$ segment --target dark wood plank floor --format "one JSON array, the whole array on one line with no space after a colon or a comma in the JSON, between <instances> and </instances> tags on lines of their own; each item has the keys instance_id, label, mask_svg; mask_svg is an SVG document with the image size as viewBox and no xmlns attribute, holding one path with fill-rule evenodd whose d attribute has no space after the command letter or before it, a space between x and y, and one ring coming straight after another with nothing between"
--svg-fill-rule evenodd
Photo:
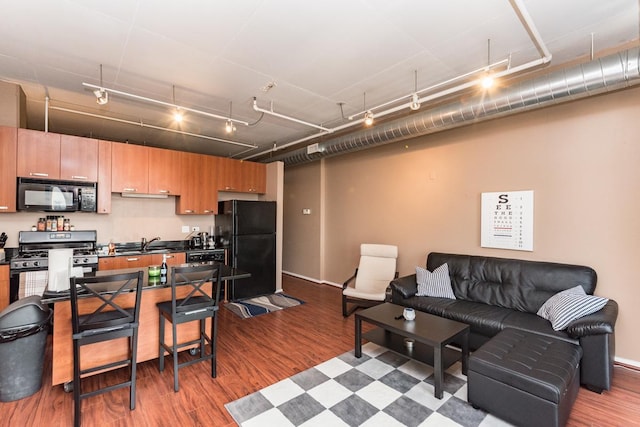
<instances>
[{"instance_id":1,"label":"dark wood plank floor","mask_svg":"<svg viewBox=\"0 0 640 427\"><path fill-rule=\"evenodd\" d=\"M341 313L340 290L334 287L316 284L284 275L283 284L285 292L306 301L305 305L242 321L226 309L221 310L218 358L218 378L210 378L209 363L199 363L180 370L180 392L173 393L171 364L162 374L158 372L157 360L139 364L136 409L131 412L128 407L128 390L124 389L85 400L83 404L83 426L234 426L235 424L224 408L225 404L329 359L353 348L354 326L353 316L343 320ZM640 425L640 372L616 366L612 391L600 395L581 388L568 425L573 426L621 426ZM46 357L43 386L38 393L16 402L0 403L0 426L72 426L73 401L72 394L64 392L62 386L51 387L51 347L49 342ZM91 382L102 384L115 376L91 377Z\"/></svg>"}]
</instances>

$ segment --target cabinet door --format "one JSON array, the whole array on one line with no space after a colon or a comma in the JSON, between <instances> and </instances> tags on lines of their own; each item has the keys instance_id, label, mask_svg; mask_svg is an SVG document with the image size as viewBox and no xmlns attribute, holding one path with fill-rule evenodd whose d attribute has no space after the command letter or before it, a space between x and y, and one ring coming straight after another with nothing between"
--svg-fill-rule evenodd
<instances>
[{"instance_id":1,"label":"cabinet door","mask_svg":"<svg viewBox=\"0 0 640 427\"><path fill-rule=\"evenodd\" d=\"M112 143L112 166L111 191L119 193L135 193L148 194L148 151L147 147L143 146L119 143Z\"/></svg>"},{"instance_id":2,"label":"cabinet door","mask_svg":"<svg viewBox=\"0 0 640 427\"><path fill-rule=\"evenodd\" d=\"M99 258L98 269L99 271L132 268L146 267L153 264L153 255L131 255L129 256L116 256Z\"/></svg>"},{"instance_id":3,"label":"cabinet door","mask_svg":"<svg viewBox=\"0 0 640 427\"><path fill-rule=\"evenodd\" d=\"M241 170L240 172L241 163L239 160L224 158L218 158L217 188L221 191L237 192L241 190Z\"/></svg>"},{"instance_id":4,"label":"cabinet door","mask_svg":"<svg viewBox=\"0 0 640 427\"><path fill-rule=\"evenodd\" d=\"M9 269L9 265L0 265L0 312L9 305L10 295L9 297L10 291Z\"/></svg>"},{"instance_id":5,"label":"cabinet door","mask_svg":"<svg viewBox=\"0 0 640 427\"><path fill-rule=\"evenodd\" d=\"M181 176L181 193L176 202L176 214L201 214L201 202L198 196L201 183L200 169L201 159L201 155L185 152L181 152L176 156L180 159L182 173Z\"/></svg>"},{"instance_id":6,"label":"cabinet door","mask_svg":"<svg viewBox=\"0 0 640 427\"><path fill-rule=\"evenodd\" d=\"M111 188L112 166L112 142L100 140L98 143L98 176L97 213L101 214L110 213L111 211Z\"/></svg>"},{"instance_id":7,"label":"cabinet door","mask_svg":"<svg viewBox=\"0 0 640 427\"><path fill-rule=\"evenodd\" d=\"M97 182L98 178L98 140L94 139L67 135L61 135L60 140L60 179L91 182Z\"/></svg>"},{"instance_id":8,"label":"cabinet door","mask_svg":"<svg viewBox=\"0 0 640 427\"><path fill-rule=\"evenodd\" d=\"M177 151L155 148L148 148L149 158L149 194L157 194L180 195L181 191L181 174L182 168Z\"/></svg>"},{"instance_id":9,"label":"cabinet door","mask_svg":"<svg viewBox=\"0 0 640 427\"><path fill-rule=\"evenodd\" d=\"M266 165L261 163L245 161L241 165L241 178L242 180L241 191L245 192L262 194L266 193Z\"/></svg>"},{"instance_id":10,"label":"cabinet door","mask_svg":"<svg viewBox=\"0 0 640 427\"><path fill-rule=\"evenodd\" d=\"M0 168L0 213L7 212L16 212L16 166L17 144L17 128L9 127L0 127L0 157L2 161Z\"/></svg>"},{"instance_id":11,"label":"cabinet door","mask_svg":"<svg viewBox=\"0 0 640 427\"><path fill-rule=\"evenodd\" d=\"M204 155L201 160L202 170L202 181L201 194L202 202L201 206L203 214L216 214L218 206L218 188L217 181L219 158L212 156Z\"/></svg>"},{"instance_id":12,"label":"cabinet door","mask_svg":"<svg viewBox=\"0 0 640 427\"><path fill-rule=\"evenodd\" d=\"M60 135L57 134L19 128L18 133L17 160L17 175L21 177L60 179Z\"/></svg>"}]
</instances>

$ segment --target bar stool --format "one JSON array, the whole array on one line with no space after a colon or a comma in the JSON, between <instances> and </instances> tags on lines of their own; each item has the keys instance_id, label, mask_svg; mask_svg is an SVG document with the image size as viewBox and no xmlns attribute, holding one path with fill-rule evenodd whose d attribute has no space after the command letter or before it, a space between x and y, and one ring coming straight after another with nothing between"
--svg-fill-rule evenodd
<instances>
[{"instance_id":1,"label":"bar stool","mask_svg":"<svg viewBox=\"0 0 640 427\"><path fill-rule=\"evenodd\" d=\"M130 410L135 409L136 377L136 361L141 294L143 281L143 271L129 273L92 277L70 278L70 287L73 340L74 369L73 384L74 406L74 425L78 427L81 423L81 400L93 396L126 387L130 387ZM80 347L92 344L122 338L127 336L129 343L128 358L85 369L81 369ZM129 366L129 379L123 382L83 393L81 378L87 374L123 367Z\"/></svg>"},{"instance_id":2,"label":"bar stool","mask_svg":"<svg viewBox=\"0 0 640 427\"><path fill-rule=\"evenodd\" d=\"M173 267L171 273L171 286L172 300L156 304L159 311L159 370L163 372L165 352L172 356L174 372L174 392L179 391L178 372L179 368L207 360L211 360L211 377L216 378L216 358L217 314L219 307L221 280L221 270L218 263L186 267ZM198 320L199 322L199 338L178 344L177 325ZM182 363L178 363L178 350L195 344L199 344L199 352L200 356ZM172 323L172 345L170 346L165 343L165 319ZM211 329L209 336L206 332L206 318L211 318ZM177 289L185 286L184 297L177 298ZM210 354L205 354L205 343L210 344L211 349ZM210 288L204 285L211 283Z\"/></svg>"}]
</instances>

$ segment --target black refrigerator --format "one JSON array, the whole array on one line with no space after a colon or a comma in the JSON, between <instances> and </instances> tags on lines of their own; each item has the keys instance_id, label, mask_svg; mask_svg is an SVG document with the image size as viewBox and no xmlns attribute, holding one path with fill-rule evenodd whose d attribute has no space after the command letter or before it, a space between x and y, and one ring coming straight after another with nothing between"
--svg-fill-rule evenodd
<instances>
[{"instance_id":1,"label":"black refrigerator","mask_svg":"<svg viewBox=\"0 0 640 427\"><path fill-rule=\"evenodd\" d=\"M260 201L228 200L219 202L218 213L215 218L216 229L223 241L228 244L228 255L227 263L231 266L250 273L251 277L246 279L232 280L228 285L228 300L238 300L256 296L274 293L276 289L276 202Z\"/></svg>"}]
</instances>

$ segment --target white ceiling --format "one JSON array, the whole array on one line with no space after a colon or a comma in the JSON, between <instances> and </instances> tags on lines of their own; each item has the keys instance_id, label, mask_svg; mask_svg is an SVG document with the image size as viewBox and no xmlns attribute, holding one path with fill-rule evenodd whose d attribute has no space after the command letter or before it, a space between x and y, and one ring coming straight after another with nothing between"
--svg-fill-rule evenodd
<instances>
[{"instance_id":1,"label":"white ceiling","mask_svg":"<svg viewBox=\"0 0 640 427\"><path fill-rule=\"evenodd\" d=\"M510 57L514 66L539 58L539 54L519 20L509 0L450 0L437 2L421 0L334 0L312 1L290 0L174 0L0 0L0 80L19 83L27 95L28 128L44 129L45 97L50 97L49 131L59 132L223 156L246 157L317 133L317 129L254 111L251 106L255 96L260 107L318 125L335 127L345 123L338 103L342 102L345 116L361 112L366 98L367 109L412 93L417 69L418 90L486 66L489 38L491 62ZM549 51L553 54L552 64L560 64L590 54L592 33L595 51L610 49L639 38L639 0L522 0ZM231 138L224 133L224 121L190 113L179 127L173 122L167 108L111 94L109 104L99 107L91 89L82 86L82 82L100 85L100 63L103 67L103 87L172 103L175 85L175 104L228 117L231 102L233 118L257 124L250 126L239 125ZM255 149L57 110L56 107L255 145ZM270 82L276 83L272 89L263 91Z\"/></svg>"}]
</instances>

